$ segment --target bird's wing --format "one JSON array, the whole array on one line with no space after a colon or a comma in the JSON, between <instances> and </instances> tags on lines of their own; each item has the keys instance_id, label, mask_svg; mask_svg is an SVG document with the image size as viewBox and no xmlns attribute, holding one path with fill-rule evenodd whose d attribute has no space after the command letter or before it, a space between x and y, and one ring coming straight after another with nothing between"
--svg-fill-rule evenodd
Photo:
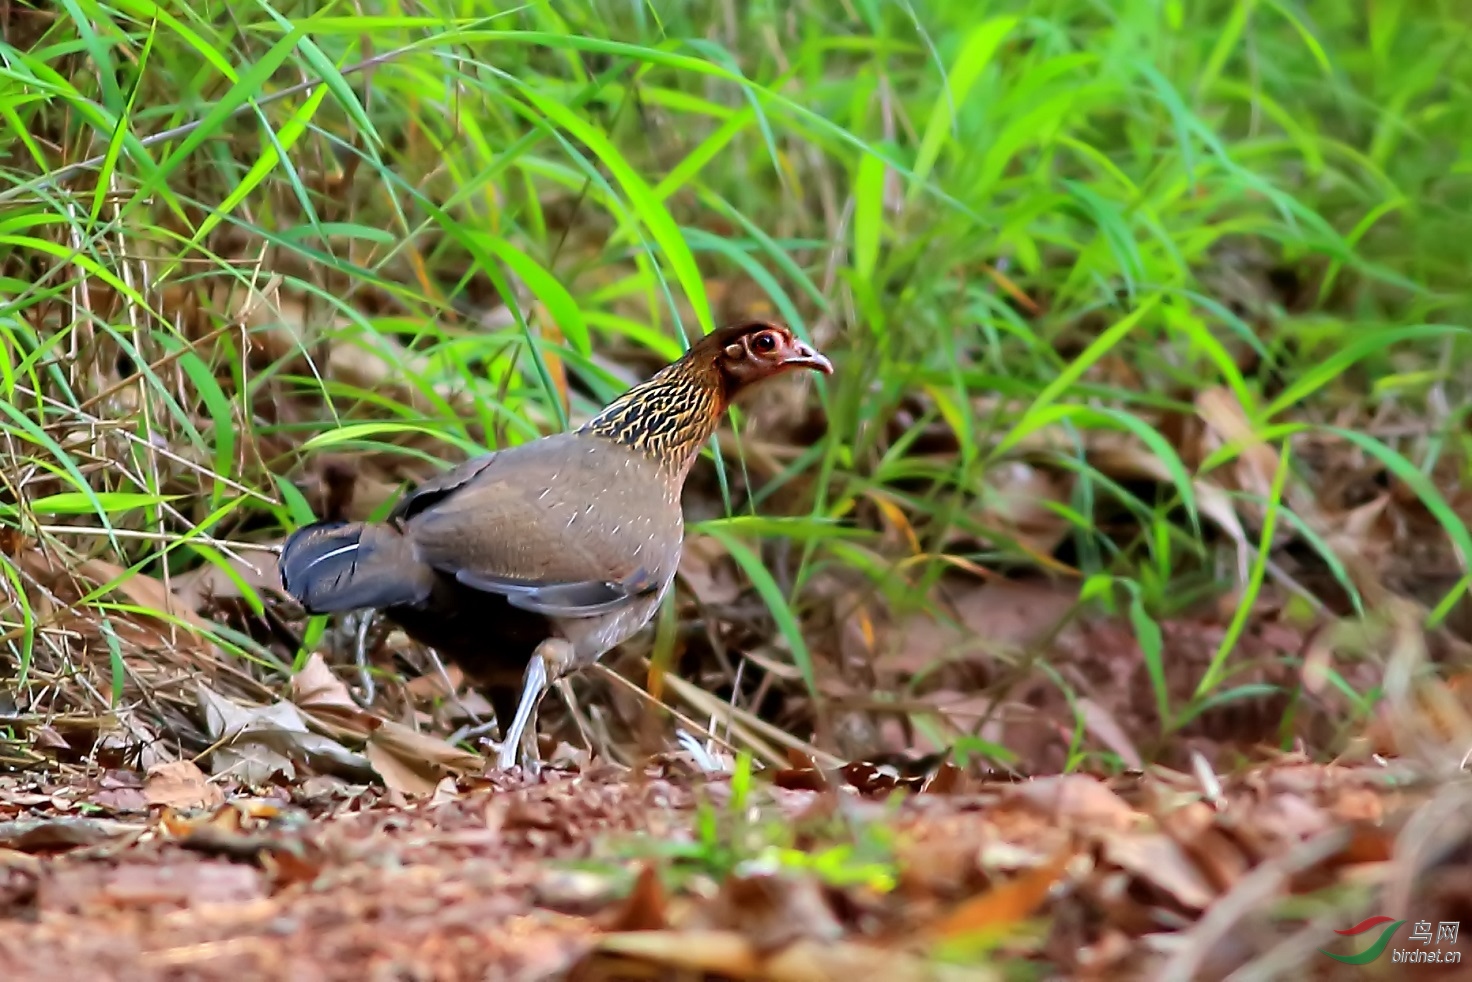
<instances>
[{"instance_id":1,"label":"bird's wing","mask_svg":"<svg viewBox=\"0 0 1472 982\"><path fill-rule=\"evenodd\" d=\"M563 582L536 582L460 569L455 574L458 581L471 588L503 595L514 606L553 617L591 617L617 610L632 599L652 592L658 585L647 569L641 567L620 581L590 580Z\"/></svg>"},{"instance_id":2,"label":"bird's wing","mask_svg":"<svg viewBox=\"0 0 1472 982\"><path fill-rule=\"evenodd\" d=\"M430 502L409 508L406 532L420 560L472 588L505 596L513 605L553 616L593 616L613 610L662 586L678 562L682 525L678 503L651 484L657 473L619 448L561 435L504 452L450 483Z\"/></svg>"},{"instance_id":3,"label":"bird's wing","mask_svg":"<svg viewBox=\"0 0 1472 982\"><path fill-rule=\"evenodd\" d=\"M471 482L505 451L493 451L469 459L423 482L401 498L389 514L389 520L405 522L451 495Z\"/></svg>"}]
</instances>

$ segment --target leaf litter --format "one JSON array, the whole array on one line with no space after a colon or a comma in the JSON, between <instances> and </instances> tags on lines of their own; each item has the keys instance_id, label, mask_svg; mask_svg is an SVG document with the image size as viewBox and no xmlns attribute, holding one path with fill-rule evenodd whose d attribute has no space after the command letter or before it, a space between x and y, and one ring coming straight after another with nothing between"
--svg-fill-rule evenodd
<instances>
[{"instance_id":1,"label":"leaf litter","mask_svg":"<svg viewBox=\"0 0 1472 982\"><path fill-rule=\"evenodd\" d=\"M0 788L0 891L7 928L0 936L0 968L7 978L87 977L90 965L108 964L113 977L369 978L387 971L434 978L619 978L619 972L695 971L725 978L835 979L859 969L872 978L1004 978L976 954L1040 960L1078 977L1221 977L1299 938L1330 945L1333 926L1307 918L1304 909L1333 910L1331 890L1398 891L1417 919L1456 920L1467 893L1445 893L1467 864L1466 827L1426 849L1406 839L1432 812L1472 804L1472 785L1430 782L1386 763L1319 765L1281 754L1220 780L1211 802L1194 776L1161 768L1117 779L1075 774L1025 780L958 778L889 799L895 787L856 762L819 789L789 790L802 766L748 786L744 806L734 810L732 774L695 778L672 757L656 759L633 775L613 766L547 772L538 782L497 775L453 780L437 798L404 805L385 789L364 788L347 796L280 787L262 799L234 785L221 802L205 791L202 772L179 766L150 777L148 820L130 826L30 819L44 796L11 777ZM701 809L747 831L781 814L797 835L786 849L751 840L731 862L701 851ZM1256 899L1232 912L1233 930L1207 930L1208 920L1246 892ZM800 842L808 856L833 856L828 867L798 861L789 850ZM581 902L568 901L571 877L579 877ZM662 859L650 859L651 838L668 847ZM1210 943L1185 951L1180 942L1209 935ZM1190 962L1186 975L1152 974Z\"/></svg>"}]
</instances>

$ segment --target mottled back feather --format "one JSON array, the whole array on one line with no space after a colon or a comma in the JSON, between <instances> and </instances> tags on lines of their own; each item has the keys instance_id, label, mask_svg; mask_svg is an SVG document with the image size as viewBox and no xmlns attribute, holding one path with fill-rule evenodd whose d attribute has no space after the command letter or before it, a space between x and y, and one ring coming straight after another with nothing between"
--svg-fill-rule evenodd
<instances>
[{"instance_id":1,"label":"mottled back feather","mask_svg":"<svg viewBox=\"0 0 1472 982\"><path fill-rule=\"evenodd\" d=\"M673 574L684 529L679 500L656 462L632 448L585 434L564 433L471 460L421 487L403 501L395 513L420 560L432 568L466 582L504 580L517 584L620 583L638 574L658 584ZM432 508L421 503L420 498L432 499Z\"/></svg>"}]
</instances>

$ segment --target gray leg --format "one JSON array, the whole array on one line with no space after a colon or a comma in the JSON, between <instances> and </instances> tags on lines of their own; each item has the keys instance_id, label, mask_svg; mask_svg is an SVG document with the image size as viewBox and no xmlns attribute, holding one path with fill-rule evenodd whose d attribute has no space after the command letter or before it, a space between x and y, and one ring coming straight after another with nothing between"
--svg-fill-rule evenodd
<instances>
[{"instance_id":1,"label":"gray leg","mask_svg":"<svg viewBox=\"0 0 1472 982\"><path fill-rule=\"evenodd\" d=\"M548 638L541 643L528 664L516 713L509 726L502 728L502 742L498 759L498 767L506 771L516 764L519 750L523 769L534 775L539 769L540 758L537 746L536 725L537 708L547 689L567 674L573 666L574 649L570 643L562 639Z\"/></svg>"}]
</instances>

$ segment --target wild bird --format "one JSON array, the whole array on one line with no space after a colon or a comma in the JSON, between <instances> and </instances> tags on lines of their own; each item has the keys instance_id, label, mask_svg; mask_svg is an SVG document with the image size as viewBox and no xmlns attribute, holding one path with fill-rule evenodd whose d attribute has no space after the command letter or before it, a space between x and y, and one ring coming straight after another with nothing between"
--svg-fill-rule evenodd
<instances>
[{"instance_id":1,"label":"wild bird","mask_svg":"<svg viewBox=\"0 0 1472 982\"><path fill-rule=\"evenodd\" d=\"M422 484L403 498L383 522L321 522L301 527L284 543L278 562L284 590L312 614L376 608L411 637L461 666L469 680L485 689L502 735L498 767L537 767L536 710L547 689L558 680L589 666L648 623L671 584L681 556L684 528L681 495L686 476L733 399L755 384L798 368L833 373L831 361L779 323L754 319L720 328L696 341L685 355L629 389L579 428L474 457Z\"/></svg>"}]
</instances>

